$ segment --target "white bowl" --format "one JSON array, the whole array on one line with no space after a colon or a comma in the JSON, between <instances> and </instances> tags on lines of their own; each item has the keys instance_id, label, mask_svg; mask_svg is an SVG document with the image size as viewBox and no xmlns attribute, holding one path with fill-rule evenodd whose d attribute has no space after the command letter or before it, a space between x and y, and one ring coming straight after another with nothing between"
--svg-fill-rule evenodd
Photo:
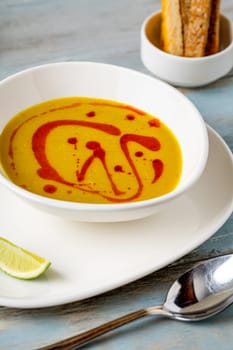
<instances>
[{"instance_id":1,"label":"white bowl","mask_svg":"<svg viewBox=\"0 0 233 350\"><path fill-rule=\"evenodd\" d=\"M186 87L196 87L208 84L227 74L233 68L233 26L231 21L222 14L220 18L220 47L221 49L219 53L199 58L182 57L169 54L160 49L161 12L155 12L146 19L142 25L141 30L141 58L146 68L157 77L174 85Z\"/></svg>"},{"instance_id":2,"label":"white bowl","mask_svg":"<svg viewBox=\"0 0 233 350\"><path fill-rule=\"evenodd\" d=\"M98 222L123 221L138 219L152 214L164 207L183 193L198 180L204 169L208 154L208 138L205 124L200 114L188 99L174 88L152 77L124 68L105 64L86 62L66 62L64 63L57 63L40 66L18 73L0 82L0 130L18 112L29 106L54 98L73 96L88 96L114 100L127 103L158 117L162 121L172 130L178 139L182 150L183 164L181 179L175 190L161 197L142 201L119 204L95 204L77 203L53 199L32 193L12 183L4 174L0 171L0 183L36 207L50 213L73 220Z\"/></svg>"}]
</instances>

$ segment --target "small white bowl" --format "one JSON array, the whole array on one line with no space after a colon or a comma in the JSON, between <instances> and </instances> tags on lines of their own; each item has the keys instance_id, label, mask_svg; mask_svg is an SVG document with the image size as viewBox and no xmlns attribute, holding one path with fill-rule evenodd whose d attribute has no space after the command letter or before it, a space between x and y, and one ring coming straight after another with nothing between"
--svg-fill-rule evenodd
<instances>
[{"instance_id":1,"label":"small white bowl","mask_svg":"<svg viewBox=\"0 0 233 350\"><path fill-rule=\"evenodd\" d=\"M155 12L146 19L142 25L141 30L141 58L146 68L157 77L176 86L189 87L196 87L205 85L215 81L229 72L233 66L233 23L226 17L221 14L220 21L220 46L221 50L216 54L198 58L182 57L169 54L160 49L161 12Z\"/></svg>"},{"instance_id":2,"label":"small white bowl","mask_svg":"<svg viewBox=\"0 0 233 350\"><path fill-rule=\"evenodd\" d=\"M142 201L117 204L91 204L63 201L41 196L30 192L14 184L0 170L0 183L34 206L49 213L74 220L98 222L111 222L132 220L148 216L160 210L181 195L199 179L205 167L208 154L208 139L206 126L200 114L190 101L182 94L174 88L156 79L129 69L105 64L88 62L66 62L50 64L29 69L14 75L0 82L0 131L15 114L27 107L50 99L69 96L85 96L108 99L126 103L156 116L170 128L176 136L180 144L183 158L183 166L181 178L179 184L172 192L160 197Z\"/></svg>"}]
</instances>

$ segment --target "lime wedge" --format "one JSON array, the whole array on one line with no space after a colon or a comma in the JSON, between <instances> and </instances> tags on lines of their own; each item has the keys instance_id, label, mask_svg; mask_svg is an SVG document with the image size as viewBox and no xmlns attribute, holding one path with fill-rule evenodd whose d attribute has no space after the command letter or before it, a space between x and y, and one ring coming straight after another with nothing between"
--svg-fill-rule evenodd
<instances>
[{"instance_id":1,"label":"lime wedge","mask_svg":"<svg viewBox=\"0 0 233 350\"><path fill-rule=\"evenodd\" d=\"M43 258L36 255L16 245L9 241L4 238L0 237L0 269L4 272L13 277L20 279L32 279L36 278L46 271L51 264L51 263Z\"/></svg>"}]
</instances>

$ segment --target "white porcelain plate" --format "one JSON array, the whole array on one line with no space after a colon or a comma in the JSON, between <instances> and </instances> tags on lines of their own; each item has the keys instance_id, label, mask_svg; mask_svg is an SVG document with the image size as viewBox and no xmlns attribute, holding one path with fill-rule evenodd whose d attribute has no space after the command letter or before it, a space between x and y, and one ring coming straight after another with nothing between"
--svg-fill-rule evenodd
<instances>
[{"instance_id":1,"label":"white porcelain plate","mask_svg":"<svg viewBox=\"0 0 233 350\"><path fill-rule=\"evenodd\" d=\"M208 128L210 143L209 159L204 173L199 181L188 193L171 204L170 208L150 217L133 222L100 224L88 223L68 222L40 212L25 203L3 188L0 188L1 235L19 245L51 260L53 264L48 271L38 279L30 281L21 281L0 273L0 305L23 308L45 307L62 304L79 300L102 293L135 280L163 267L179 258L198 246L216 232L230 216L233 210L233 158L231 152L224 142L212 129Z\"/></svg>"}]
</instances>

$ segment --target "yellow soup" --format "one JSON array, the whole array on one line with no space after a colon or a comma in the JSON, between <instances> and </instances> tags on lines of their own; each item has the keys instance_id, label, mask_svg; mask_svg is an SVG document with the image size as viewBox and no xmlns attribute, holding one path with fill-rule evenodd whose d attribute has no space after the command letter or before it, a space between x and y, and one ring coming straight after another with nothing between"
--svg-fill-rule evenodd
<instances>
[{"instance_id":1,"label":"yellow soup","mask_svg":"<svg viewBox=\"0 0 233 350\"><path fill-rule=\"evenodd\" d=\"M174 135L168 127L158 119L129 105L107 100L82 97L70 97L51 100L33 106L19 113L11 119L2 132L0 143L0 149L1 161L3 169L11 181L29 191L45 196L61 200L91 203L117 203L142 200L148 199L163 195L173 190L179 182L182 166L182 159L180 147Z\"/></svg>"}]
</instances>

